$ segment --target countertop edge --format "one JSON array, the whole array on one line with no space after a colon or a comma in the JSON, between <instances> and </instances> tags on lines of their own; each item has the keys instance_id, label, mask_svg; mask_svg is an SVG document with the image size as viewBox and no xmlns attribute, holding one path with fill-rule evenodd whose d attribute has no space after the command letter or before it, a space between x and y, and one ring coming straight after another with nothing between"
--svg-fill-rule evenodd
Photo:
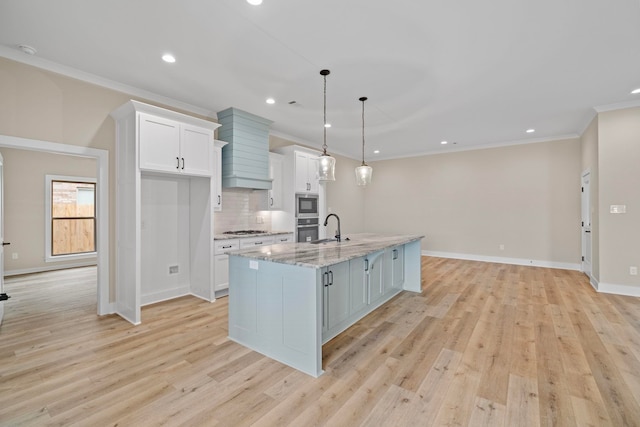
<instances>
[{"instance_id":1,"label":"countertop edge","mask_svg":"<svg viewBox=\"0 0 640 427\"><path fill-rule=\"evenodd\" d=\"M371 234L353 234L355 241L346 244L334 242L327 245L316 245L309 243L286 243L263 246L259 248L254 248L226 252L231 256L236 256L261 261L318 269L365 256L391 247L403 245L424 239L426 235L414 234L409 235ZM324 253L328 254L340 248L352 251L350 253L322 261L319 259ZM299 252L304 253L304 251L317 252L317 258L313 260L298 260L294 258ZM293 250L294 254L287 258L287 250ZM359 242L358 238L363 238L364 243ZM381 242L376 242L375 238L380 238Z\"/></svg>"}]
</instances>

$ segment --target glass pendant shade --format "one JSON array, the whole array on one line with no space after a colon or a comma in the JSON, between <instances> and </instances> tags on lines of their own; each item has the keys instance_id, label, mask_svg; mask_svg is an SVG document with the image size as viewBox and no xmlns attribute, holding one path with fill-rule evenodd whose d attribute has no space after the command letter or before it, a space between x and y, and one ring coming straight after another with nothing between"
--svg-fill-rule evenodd
<instances>
[{"instance_id":1,"label":"glass pendant shade","mask_svg":"<svg viewBox=\"0 0 640 427\"><path fill-rule=\"evenodd\" d=\"M364 164L355 168L355 172L357 185L364 186L371 183L372 175L372 167Z\"/></svg>"},{"instance_id":2,"label":"glass pendant shade","mask_svg":"<svg viewBox=\"0 0 640 427\"><path fill-rule=\"evenodd\" d=\"M335 158L327 154L323 154L319 157L318 166L318 179L321 181L335 181L335 164L336 162Z\"/></svg>"},{"instance_id":3,"label":"glass pendant shade","mask_svg":"<svg viewBox=\"0 0 640 427\"><path fill-rule=\"evenodd\" d=\"M365 97L358 98L362 103L362 164L355 168L356 182L358 186L365 186L371 183L372 173L372 167L368 166L365 162L364 155L365 150L364 123L364 103L369 98Z\"/></svg>"},{"instance_id":4,"label":"glass pendant shade","mask_svg":"<svg viewBox=\"0 0 640 427\"><path fill-rule=\"evenodd\" d=\"M324 128L323 141L323 152L318 161L318 168L317 173L319 181L335 181L335 165L336 161L335 158L327 154L327 131L326 106L326 76L330 74L329 70L325 69L320 71L320 73L323 77L324 83L324 92L323 107L324 123L323 130Z\"/></svg>"}]
</instances>

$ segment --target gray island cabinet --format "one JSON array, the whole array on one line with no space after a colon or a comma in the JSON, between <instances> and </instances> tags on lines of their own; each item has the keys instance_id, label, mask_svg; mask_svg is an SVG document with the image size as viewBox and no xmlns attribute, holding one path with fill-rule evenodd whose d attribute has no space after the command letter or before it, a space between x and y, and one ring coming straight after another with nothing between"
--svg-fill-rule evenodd
<instances>
[{"instance_id":1,"label":"gray island cabinet","mask_svg":"<svg viewBox=\"0 0 640 427\"><path fill-rule=\"evenodd\" d=\"M306 243L285 243L229 253L230 284L229 289L229 339L315 377L322 375L322 345L392 298L403 290L421 292L420 240L425 236L409 235L354 234L349 241L316 244Z\"/></svg>"}]
</instances>

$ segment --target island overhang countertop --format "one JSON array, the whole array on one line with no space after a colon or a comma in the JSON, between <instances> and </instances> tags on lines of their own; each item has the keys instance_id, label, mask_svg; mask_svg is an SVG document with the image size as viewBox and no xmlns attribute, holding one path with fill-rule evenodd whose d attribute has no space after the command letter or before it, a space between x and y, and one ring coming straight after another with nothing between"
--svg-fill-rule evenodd
<instances>
[{"instance_id":1,"label":"island overhang countertop","mask_svg":"<svg viewBox=\"0 0 640 427\"><path fill-rule=\"evenodd\" d=\"M391 234L359 233L344 236L341 242L331 241L316 244L310 243L285 243L227 252L231 255L272 262L314 268L321 268L364 256L380 250L394 246L401 245L422 239L425 235L409 234Z\"/></svg>"}]
</instances>

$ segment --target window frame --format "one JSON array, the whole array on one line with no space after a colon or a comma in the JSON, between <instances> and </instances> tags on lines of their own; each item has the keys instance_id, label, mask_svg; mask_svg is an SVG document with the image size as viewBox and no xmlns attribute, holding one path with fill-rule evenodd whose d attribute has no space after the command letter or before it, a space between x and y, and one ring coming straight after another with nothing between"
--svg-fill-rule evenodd
<instances>
[{"instance_id":1,"label":"window frame","mask_svg":"<svg viewBox=\"0 0 640 427\"><path fill-rule=\"evenodd\" d=\"M94 240L95 238L94 249L98 247L97 237L98 221L97 196L98 192L96 178L58 175L53 175L47 174L45 177L45 262L57 262L81 259L96 258L97 251L72 254L53 255L52 250L52 181L59 181L95 184L94 199Z\"/></svg>"}]
</instances>

